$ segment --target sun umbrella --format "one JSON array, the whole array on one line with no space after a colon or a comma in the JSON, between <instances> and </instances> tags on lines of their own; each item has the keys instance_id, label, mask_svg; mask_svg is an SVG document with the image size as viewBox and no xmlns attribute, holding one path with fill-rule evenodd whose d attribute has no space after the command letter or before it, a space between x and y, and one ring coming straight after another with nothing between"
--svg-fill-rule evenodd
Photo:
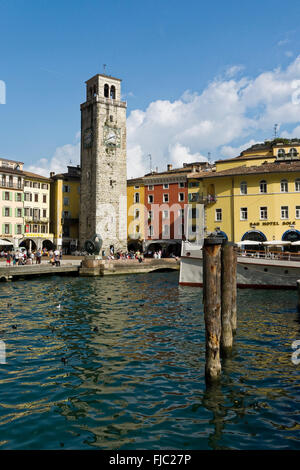
<instances>
[{"instance_id":1,"label":"sun umbrella","mask_svg":"<svg viewBox=\"0 0 300 470\"><path fill-rule=\"evenodd\" d=\"M261 243L261 242L250 240L245 240L235 243L239 246L256 245L260 245Z\"/></svg>"},{"instance_id":2,"label":"sun umbrella","mask_svg":"<svg viewBox=\"0 0 300 470\"><path fill-rule=\"evenodd\" d=\"M5 240L0 239L0 246L5 246L12 245L14 244L10 242Z\"/></svg>"},{"instance_id":3,"label":"sun umbrella","mask_svg":"<svg viewBox=\"0 0 300 470\"><path fill-rule=\"evenodd\" d=\"M296 246L298 245L299 247L300 243L300 240L290 243L293 245L297 245Z\"/></svg>"},{"instance_id":4,"label":"sun umbrella","mask_svg":"<svg viewBox=\"0 0 300 470\"><path fill-rule=\"evenodd\" d=\"M263 245L275 245L279 246L288 245L292 243L288 241L276 240L269 240L271 241L267 241L263 242Z\"/></svg>"}]
</instances>

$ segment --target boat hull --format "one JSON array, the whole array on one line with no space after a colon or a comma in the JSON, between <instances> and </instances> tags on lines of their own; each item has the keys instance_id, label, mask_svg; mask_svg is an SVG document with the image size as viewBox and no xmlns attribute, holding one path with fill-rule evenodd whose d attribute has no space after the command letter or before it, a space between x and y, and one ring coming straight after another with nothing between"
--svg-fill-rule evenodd
<instances>
[{"instance_id":1,"label":"boat hull","mask_svg":"<svg viewBox=\"0 0 300 470\"><path fill-rule=\"evenodd\" d=\"M273 288L297 289L297 280L300 279L300 262L292 262L267 259L257 259L238 257L237 270L237 286L240 288ZM203 286L202 271L202 258L190 257L182 257L180 264L180 273L179 284L183 285L199 287Z\"/></svg>"}]
</instances>

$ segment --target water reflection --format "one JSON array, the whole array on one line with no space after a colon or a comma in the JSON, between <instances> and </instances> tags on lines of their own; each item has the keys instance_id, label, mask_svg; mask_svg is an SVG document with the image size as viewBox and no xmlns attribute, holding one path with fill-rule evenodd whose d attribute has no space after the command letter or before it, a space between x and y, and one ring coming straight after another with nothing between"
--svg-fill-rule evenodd
<instances>
[{"instance_id":1,"label":"water reflection","mask_svg":"<svg viewBox=\"0 0 300 470\"><path fill-rule=\"evenodd\" d=\"M204 327L201 290L178 287L178 273L159 273L135 276L123 276L112 279L56 278L5 284L0 293L1 337L7 344L7 364L0 369L0 412L1 448L26 449L71 448L132 449L166 449L297 448L299 424L299 369L291 363L291 342L299 337L299 315L295 309L295 292L238 291L239 322L232 355L222 362L222 381L210 387L206 386L204 376Z\"/></svg>"}]
</instances>

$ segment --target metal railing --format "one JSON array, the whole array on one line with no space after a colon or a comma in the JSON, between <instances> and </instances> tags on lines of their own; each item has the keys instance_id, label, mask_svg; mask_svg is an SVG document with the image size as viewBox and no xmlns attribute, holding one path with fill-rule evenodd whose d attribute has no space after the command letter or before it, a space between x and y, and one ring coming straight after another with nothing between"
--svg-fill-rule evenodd
<instances>
[{"instance_id":1,"label":"metal railing","mask_svg":"<svg viewBox=\"0 0 300 470\"><path fill-rule=\"evenodd\" d=\"M252 250L248 249L242 250L239 249L237 253L238 257L257 258L266 259L270 259L286 261L300 261L300 252L292 252L284 251L284 252L265 250Z\"/></svg>"},{"instance_id":2,"label":"metal railing","mask_svg":"<svg viewBox=\"0 0 300 470\"><path fill-rule=\"evenodd\" d=\"M189 201L190 203L194 202L198 202L202 204L209 204L214 203L217 201L217 197L214 195L209 194L207 195L203 195L203 193L189 193Z\"/></svg>"},{"instance_id":3,"label":"metal railing","mask_svg":"<svg viewBox=\"0 0 300 470\"><path fill-rule=\"evenodd\" d=\"M26 216L24 217L25 221L26 222L43 223L47 223L49 222L49 218L48 217L30 216Z\"/></svg>"},{"instance_id":4,"label":"metal railing","mask_svg":"<svg viewBox=\"0 0 300 470\"><path fill-rule=\"evenodd\" d=\"M4 181L0 179L0 187L5 188L12 189L16 189L23 190L24 186L23 184L16 183L12 183L5 181Z\"/></svg>"}]
</instances>

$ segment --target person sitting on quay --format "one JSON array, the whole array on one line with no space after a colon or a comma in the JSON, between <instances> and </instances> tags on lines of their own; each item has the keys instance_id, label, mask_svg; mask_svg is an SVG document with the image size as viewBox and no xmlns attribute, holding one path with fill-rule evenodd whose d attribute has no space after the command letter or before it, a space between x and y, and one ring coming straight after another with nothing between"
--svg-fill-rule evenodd
<instances>
[{"instance_id":1,"label":"person sitting on quay","mask_svg":"<svg viewBox=\"0 0 300 470\"><path fill-rule=\"evenodd\" d=\"M14 255L13 258L13 265L17 265L19 260L19 251L17 250Z\"/></svg>"},{"instance_id":2,"label":"person sitting on quay","mask_svg":"<svg viewBox=\"0 0 300 470\"><path fill-rule=\"evenodd\" d=\"M59 250L57 248L54 252L54 263L56 266L60 266L60 260L62 255L61 254Z\"/></svg>"},{"instance_id":3,"label":"person sitting on quay","mask_svg":"<svg viewBox=\"0 0 300 470\"><path fill-rule=\"evenodd\" d=\"M36 252L35 257L36 255L36 264L41 264L42 254L41 250L39 248Z\"/></svg>"},{"instance_id":4,"label":"person sitting on quay","mask_svg":"<svg viewBox=\"0 0 300 470\"><path fill-rule=\"evenodd\" d=\"M33 263L33 258L31 257L34 257L33 253L29 252L28 253L28 257L27 255L26 260L24 264L28 265L32 265Z\"/></svg>"}]
</instances>

